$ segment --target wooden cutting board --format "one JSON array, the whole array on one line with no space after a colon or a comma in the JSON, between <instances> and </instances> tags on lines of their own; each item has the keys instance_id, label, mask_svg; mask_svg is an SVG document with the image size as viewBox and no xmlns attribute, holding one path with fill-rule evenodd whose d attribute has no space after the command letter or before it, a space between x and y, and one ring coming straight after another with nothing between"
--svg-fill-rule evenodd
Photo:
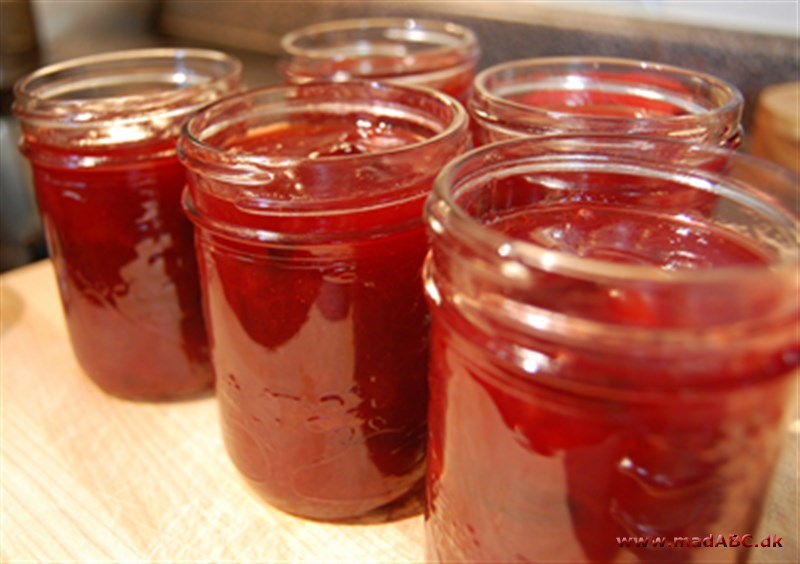
<instances>
[{"instance_id":1,"label":"wooden cutting board","mask_svg":"<svg viewBox=\"0 0 800 564\"><path fill-rule=\"evenodd\" d=\"M749 152L754 155L774 162L796 173L800 173L800 81L769 85L761 91L757 101L752 134L750 137Z\"/></svg>"},{"instance_id":2,"label":"wooden cutting board","mask_svg":"<svg viewBox=\"0 0 800 564\"><path fill-rule=\"evenodd\" d=\"M420 499L414 498L389 510L346 524L321 524L293 517L258 502L241 482L224 451L213 397L165 404L137 403L112 398L99 391L83 374L72 356L50 262L44 261L0 276L0 375L2 379L2 487L0 533L0 555L3 561L151 560L180 561L418 561L424 559L424 539ZM760 532L784 536L783 549L760 549L750 561L798 562L797 446L798 422L790 430Z\"/></svg>"}]
</instances>

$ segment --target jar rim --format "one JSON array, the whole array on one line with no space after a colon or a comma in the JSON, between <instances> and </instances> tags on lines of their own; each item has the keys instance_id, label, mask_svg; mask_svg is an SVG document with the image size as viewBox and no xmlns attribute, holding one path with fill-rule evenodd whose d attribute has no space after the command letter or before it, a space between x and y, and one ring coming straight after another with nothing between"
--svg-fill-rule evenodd
<instances>
[{"instance_id":1,"label":"jar rim","mask_svg":"<svg viewBox=\"0 0 800 564\"><path fill-rule=\"evenodd\" d=\"M590 66L600 69L606 67L667 73L672 76L698 79L713 88L725 93L727 98L723 104L699 113L663 116L647 116L646 121L653 124L676 124L691 123L699 118L713 120L728 114L739 115L744 105L744 97L736 86L725 80L710 74L664 63L625 58L594 56L558 56L556 57L537 57L501 63L484 69L476 75L473 85L473 94L469 101L471 113L479 110L480 105L490 105L496 108L519 112L529 116L548 116L555 120L571 117L579 117L590 123L606 122L617 127L625 123L641 122L643 118L635 117L580 114L537 107L508 99L494 93L487 84L490 79L499 74L521 70L533 70L550 66L561 66L566 69L575 65L579 67Z\"/></svg>"},{"instance_id":2,"label":"jar rim","mask_svg":"<svg viewBox=\"0 0 800 564\"><path fill-rule=\"evenodd\" d=\"M14 86L14 112L23 122L39 122L50 127L72 128L90 126L110 121L131 123L151 120L156 115L171 118L187 114L209 101L202 94L238 81L242 71L242 64L239 59L220 51L208 49L179 48L151 48L124 50L78 57L45 66L18 80ZM170 61L187 63L193 61L200 63L208 63L218 67L199 74L201 80L191 83L184 64L176 64L175 80L158 84L173 84L175 88L159 91L129 92L121 95L79 96L69 97L69 91L76 79L90 80L92 73L105 69L107 80L115 80L134 75L144 64ZM80 112L75 117L70 110Z\"/></svg>"},{"instance_id":3,"label":"jar rim","mask_svg":"<svg viewBox=\"0 0 800 564\"><path fill-rule=\"evenodd\" d=\"M501 149L525 151L526 147L544 143L583 144L587 147L596 147L603 143L610 147L621 143L641 145L642 164L657 165L657 160L647 160L648 149L657 144L674 148L695 156L723 158L729 163L757 168L766 172L788 192L795 184L794 176L784 169L761 159L708 145L692 144L678 140L632 135L592 134L560 134L501 141L479 147L457 157L448 163L435 179L432 193L426 204L425 211L426 220L431 230L440 235L447 229L458 238L501 259L517 262L529 267L585 279L601 279L607 281L690 283L714 282L744 276L762 276L766 272L797 270L800 253L796 247L789 253L779 253L769 264L716 266L711 268L666 270L657 266L628 264L578 256L574 254L553 250L526 240L510 237L489 227L475 218L459 204L453 188L458 186L459 175L466 166L479 160L490 161L501 166L524 163L529 157L516 155L511 161L499 161L491 156ZM793 229L796 237L800 230L800 221L797 209L791 210L777 198L760 189L755 189L722 179L718 182L726 194L768 213L788 229ZM485 178L492 169L483 166L480 173L469 179L473 182ZM685 181L691 173L685 170ZM571 153L572 159L580 153Z\"/></svg>"},{"instance_id":4,"label":"jar rim","mask_svg":"<svg viewBox=\"0 0 800 564\"><path fill-rule=\"evenodd\" d=\"M187 151L200 151L205 159L209 159L229 169L246 167L247 171L256 173L267 168L284 169L294 167L304 163L316 163L320 164L350 161L356 163L370 159L405 153L443 142L465 128L468 120L466 110L451 96L427 87L405 85L363 80L353 80L344 82L323 82L294 85L271 86L250 90L221 99L207 106L189 118L183 126L178 148L182 159L188 158ZM226 108L235 107L246 99L265 98L272 102L289 101L302 90L319 89L346 89L354 86L370 90L395 91L398 95L423 94L451 112L451 119L442 129L433 135L418 142L357 154L318 156L285 156L273 157L250 152L237 151L234 155L227 149L210 144L203 140L197 130L198 124L215 113L224 114ZM254 106L248 109L253 112Z\"/></svg>"},{"instance_id":5,"label":"jar rim","mask_svg":"<svg viewBox=\"0 0 800 564\"><path fill-rule=\"evenodd\" d=\"M388 31L395 30L411 33L411 37L394 37L398 44L415 40L413 34L417 36L417 42L420 32L429 39L439 39L438 44L415 54L418 64L409 68L407 74L421 74L441 71L442 67L435 62L446 55L459 55L462 60L477 59L481 53L475 33L467 27L447 21L421 18L382 17L358 18L335 20L308 25L294 30L284 35L279 42L286 56L298 59L315 62L330 60L331 56L329 49L318 49L302 47L297 44L301 40L334 32L355 32L384 29ZM354 55L338 53L337 57L342 60L362 58L363 54ZM450 42L444 42L443 37L449 38Z\"/></svg>"}]
</instances>

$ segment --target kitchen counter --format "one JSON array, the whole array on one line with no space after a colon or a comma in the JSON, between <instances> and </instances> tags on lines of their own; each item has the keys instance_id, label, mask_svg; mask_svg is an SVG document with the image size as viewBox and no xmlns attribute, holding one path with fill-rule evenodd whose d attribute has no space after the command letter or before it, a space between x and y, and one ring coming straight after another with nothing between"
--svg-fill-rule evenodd
<instances>
[{"instance_id":1,"label":"kitchen counter","mask_svg":"<svg viewBox=\"0 0 800 564\"><path fill-rule=\"evenodd\" d=\"M323 524L296 518L261 504L245 487L225 454L213 397L175 403L139 403L116 399L103 393L85 377L72 355L50 262L45 260L0 276L0 375L2 379L2 479L0 557L3 561L144 560L193 561L422 561L424 540L420 497L413 497L391 508L345 524ZM757 539L769 533L783 537L783 548L760 548L751 557L752 562L798 562L798 422L792 423Z\"/></svg>"}]
</instances>

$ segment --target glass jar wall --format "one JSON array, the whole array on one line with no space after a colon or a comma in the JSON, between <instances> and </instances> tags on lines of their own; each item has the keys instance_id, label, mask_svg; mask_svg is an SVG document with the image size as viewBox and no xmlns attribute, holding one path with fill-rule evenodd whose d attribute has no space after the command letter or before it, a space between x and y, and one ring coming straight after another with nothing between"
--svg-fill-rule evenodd
<instances>
[{"instance_id":1,"label":"glass jar wall","mask_svg":"<svg viewBox=\"0 0 800 564\"><path fill-rule=\"evenodd\" d=\"M73 349L82 368L105 391L123 397L152 400L182 397L207 390L214 385L203 320L191 222L182 214L180 198L186 175L176 156L176 140L185 119L200 107L239 88L241 69L239 61L216 51L189 49L151 49L117 52L71 60L46 67L21 80L16 86L14 110L22 125L21 149L32 165L36 193L51 256L54 263Z\"/></svg>"},{"instance_id":2,"label":"glass jar wall","mask_svg":"<svg viewBox=\"0 0 800 564\"><path fill-rule=\"evenodd\" d=\"M420 19L388 18L366 18L360 19L331 21L303 27L284 36L281 43L284 54L282 71L287 82L297 84L314 81L365 79L387 81L410 85L430 87L453 96L465 103L470 90L480 52L476 37L470 29L448 22Z\"/></svg>"},{"instance_id":3,"label":"glass jar wall","mask_svg":"<svg viewBox=\"0 0 800 564\"><path fill-rule=\"evenodd\" d=\"M464 150L468 140L465 111L452 98L426 89L358 82L313 84L255 91L217 103L190 120L180 143L181 158L190 171L185 207L198 229L197 245L214 365L220 380L218 390L226 447L237 467L261 498L288 512L321 520L355 516L390 502L413 490L423 477L426 427L429 314L422 291L420 271L427 244L421 209L436 174L445 163Z\"/></svg>"},{"instance_id":4,"label":"glass jar wall","mask_svg":"<svg viewBox=\"0 0 800 564\"><path fill-rule=\"evenodd\" d=\"M618 537L705 537L711 532L754 533L785 426L788 403L796 390L798 359L798 217L793 207L794 179L787 172L736 153L650 138L603 136L557 136L513 141L483 147L449 164L438 178L426 214L434 242L424 278L433 313L431 354L427 533L429 556L441 561L610 561L651 558L653 549L619 546ZM680 203L687 190L710 194L710 207L690 210ZM657 552L671 561L704 557L701 551L665 547ZM714 555L734 562L742 553L732 550Z\"/></svg>"},{"instance_id":5,"label":"glass jar wall","mask_svg":"<svg viewBox=\"0 0 800 564\"><path fill-rule=\"evenodd\" d=\"M473 90L468 104L473 124L474 144L481 145L506 139L564 133L601 133L657 136L735 148L741 143L741 115L744 103L742 95L734 85L711 75L659 63L624 59L586 56L537 58L502 63L484 70L476 76Z\"/></svg>"}]
</instances>

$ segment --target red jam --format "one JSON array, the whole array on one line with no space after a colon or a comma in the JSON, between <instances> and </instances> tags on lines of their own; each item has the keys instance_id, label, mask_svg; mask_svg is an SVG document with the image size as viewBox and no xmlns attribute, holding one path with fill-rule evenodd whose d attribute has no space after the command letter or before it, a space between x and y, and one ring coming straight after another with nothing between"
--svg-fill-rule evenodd
<instances>
[{"instance_id":1,"label":"red jam","mask_svg":"<svg viewBox=\"0 0 800 564\"><path fill-rule=\"evenodd\" d=\"M581 323L560 338L542 321L527 317L525 322L539 333L497 323L497 301L462 310L444 297L435 312L431 348L427 527L429 556L442 561L670 561L702 559L707 549L621 548L617 538L706 536L710 533L754 533L780 442L786 402L800 358L797 338L774 338L796 331L796 317L764 332L764 342L742 344L738 333L713 348L670 344L669 336L644 346L633 338L627 346L601 334L587 341L578 334ZM667 272L707 270L733 266L764 268L772 258L739 234L704 222L701 216L627 202L604 189L587 191L562 204L534 206L542 194L525 201L531 181L514 177L492 187L491 196L498 209L479 197L467 209L492 230L541 248L614 265L652 266ZM674 283L655 289L656 281L610 290L605 283L537 271L526 287L504 293L516 302L536 306L569 318L608 323L634 331L667 330L715 331L735 320L750 319L777 305L772 288L742 287L734 299ZM437 298L462 291L465 303L480 282L468 287L467 267L441 249L432 262L436 267ZM736 549L714 556L728 562L740 558ZM559 175L554 173L545 183L557 187ZM477 296L492 296L488 288Z\"/></svg>"},{"instance_id":2,"label":"red jam","mask_svg":"<svg viewBox=\"0 0 800 564\"><path fill-rule=\"evenodd\" d=\"M414 158L398 157L436 133L403 121L358 114L316 116L312 113L237 134L235 127L205 141L226 150L225 154L262 155L301 163L276 170L266 186L242 186L226 191L225 181L203 176L202 163L191 163L187 209L198 226L198 250L226 446L231 457L252 488L266 501L288 512L323 520L355 516L386 504L419 487L424 471L426 427L429 313L421 286L420 271L427 245L421 209L443 155L421 149ZM464 148L467 133L463 127L459 137L450 140L444 153L452 155ZM299 204L313 211L275 211L275 205L309 197ZM394 164L365 166L363 160L382 153ZM402 189L387 202L386 190ZM237 226L228 232L218 226Z\"/></svg>"},{"instance_id":3,"label":"red jam","mask_svg":"<svg viewBox=\"0 0 800 564\"><path fill-rule=\"evenodd\" d=\"M69 333L77 359L88 375L104 390L124 398L163 399L190 395L211 388L213 383L202 313L191 223L182 214L180 198L186 176L174 153L174 141L121 150L55 151L32 138L25 138L23 148L32 163L38 203L58 279ZM92 167L69 166L80 161L93 161Z\"/></svg>"},{"instance_id":4,"label":"red jam","mask_svg":"<svg viewBox=\"0 0 800 564\"><path fill-rule=\"evenodd\" d=\"M224 53L209 50L160 48L110 52L70 60L47 66L18 81L14 88L14 111L24 131L19 147L31 163L35 188L49 249L56 273L68 331L78 361L88 376L106 392L130 399L165 400L191 396L212 389L214 380L206 340L192 225L182 212L181 199L186 174L176 156L176 143L183 123L197 109L239 88L242 63Z\"/></svg>"}]
</instances>

